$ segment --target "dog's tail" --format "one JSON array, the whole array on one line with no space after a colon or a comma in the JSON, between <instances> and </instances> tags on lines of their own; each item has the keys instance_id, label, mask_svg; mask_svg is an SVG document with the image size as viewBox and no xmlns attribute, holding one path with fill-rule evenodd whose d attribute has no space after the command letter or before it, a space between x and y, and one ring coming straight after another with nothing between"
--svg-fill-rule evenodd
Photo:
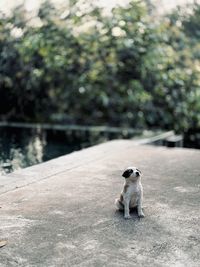
<instances>
[{"instance_id":1,"label":"dog's tail","mask_svg":"<svg viewBox=\"0 0 200 267\"><path fill-rule=\"evenodd\" d=\"M124 206L122 202L121 203L120 199L115 199L115 204L118 210L124 210Z\"/></svg>"}]
</instances>

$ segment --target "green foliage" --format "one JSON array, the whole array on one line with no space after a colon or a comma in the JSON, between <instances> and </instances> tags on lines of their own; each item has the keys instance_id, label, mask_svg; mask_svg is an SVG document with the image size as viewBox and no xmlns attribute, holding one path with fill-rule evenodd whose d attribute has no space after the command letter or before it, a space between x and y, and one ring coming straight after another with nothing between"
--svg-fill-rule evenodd
<instances>
[{"instance_id":1,"label":"green foliage","mask_svg":"<svg viewBox=\"0 0 200 267\"><path fill-rule=\"evenodd\" d=\"M191 11L193 11L189 14L184 14L182 17L182 22L184 30L188 36L190 36L192 38L196 38L200 39L200 30L199 26L200 20L200 6L199 4L194 2L192 6L191 7Z\"/></svg>"},{"instance_id":2,"label":"green foliage","mask_svg":"<svg viewBox=\"0 0 200 267\"><path fill-rule=\"evenodd\" d=\"M157 127L182 131L192 127L197 129L200 125L200 62L198 25L200 9L198 5L195 6L193 15L183 15L175 12L162 20L153 22L144 3L132 0L126 8L117 7L112 10L112 14L105 14L102 9L92 5L91 3L85 6L71 0L69 7L61 12L46 2L42 4L35 19L35 24L31 23L23 7L18 7L10 17L0 16L0 113L1 119L9 120L34 121L42 122L44 121L86 124L103 124L117 126L126 126L138 128Z\"/></svg>"}]
</instances>

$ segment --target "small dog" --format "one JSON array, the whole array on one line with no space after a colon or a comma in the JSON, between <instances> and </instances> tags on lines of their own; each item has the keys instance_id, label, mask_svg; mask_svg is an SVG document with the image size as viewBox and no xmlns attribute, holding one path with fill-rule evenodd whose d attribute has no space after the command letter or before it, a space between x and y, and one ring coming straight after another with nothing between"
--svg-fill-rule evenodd
<instances>
[{"instance_id":1,"label":"small dog","mask_svg":"<svg viewBox=\"0 0 200 267\"><path fill-rule=\"evenodd\" d=\"M120 210L124 210L124 218L126 219L130 219L131 217L129 211L130 207L131 208L137 207L138 216L140 217L144 217L144 214L142 210L143 190L143 188L141 182L141 171L135 167L128 167L123 173L122 175L125 179L125 181L123 189L120 195L120 198L115 200L116 207Z\"/></svg>"}]
</instances>

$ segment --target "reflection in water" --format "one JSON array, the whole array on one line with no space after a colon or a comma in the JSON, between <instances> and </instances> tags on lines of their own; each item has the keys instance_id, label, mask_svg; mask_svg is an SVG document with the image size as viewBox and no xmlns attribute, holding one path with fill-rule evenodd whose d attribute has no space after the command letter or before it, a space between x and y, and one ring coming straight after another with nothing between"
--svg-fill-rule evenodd
<instances>
[{"instance_id":1,"label":"reflection in water","mask_svg":"<svg viewBox=\"0 0 200 267\"><path fill-rule=\"evenodd\" d=\"M27 166L33 165L39 163L43 161L44 153L44 148L46 145L45 137L45 133L38 129L32 130L23 129L9 128L0 128L0 160L1 172L7 173L15 169L23 168Z\"/></svg>"},{"instance_id":2,"label":"reflection in water","mask_svg":"<svg viewBox=\"0 0 200 267\"><path fill-rule=\"evenodd\" d=\"M50 130L46 130L39 128L28 129L24 128L4 127L0 127L0 173L3 174L11 172L11 171L29 166L46 161L51 159L71 152L92 145L103 142L107 140L124 137L123 134L104 133L84 131L74 131L70 130L66 131Z\"/></svg>"},{"instance_id":3,"label":"reflection in water","mask_svg":"<svg viewBox=\"0 0 200 267\"><path fill-rule=\"evenodd\" d=\"M37 130L36 134L31 136L30 141L29 139L28 143L26 147L26 150L27 160L33 160L36 161L32 164L38 163L43 161L44 148L46 144L44 132L43 134L41 131Z\"/></svg>"}]
</instances>

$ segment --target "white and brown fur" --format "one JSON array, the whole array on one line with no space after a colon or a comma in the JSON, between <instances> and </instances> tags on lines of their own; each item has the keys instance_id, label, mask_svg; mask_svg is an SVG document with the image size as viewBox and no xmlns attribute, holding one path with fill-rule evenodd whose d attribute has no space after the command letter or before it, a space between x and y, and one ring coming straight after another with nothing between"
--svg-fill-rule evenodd
<instances>
[{"instance_id":1,"label":"white and brown fur","mask_svg":"<svg viewBox=\"0 0 200 267\"><path fill-rule=\"evenodd\" d=\"M130 208L134 208L137 207L138 216L140 217L144 217L144 214L142 210L143 190L143 188L141 182L141 171L135 167L129 167L123 172L122 176L126 179L125 180L124 186L119 198L115 200L116 205L119 210L123 210L124 212L124 218L127 219L131 218L130 213Z\"/></svg>"}]
</instances>

